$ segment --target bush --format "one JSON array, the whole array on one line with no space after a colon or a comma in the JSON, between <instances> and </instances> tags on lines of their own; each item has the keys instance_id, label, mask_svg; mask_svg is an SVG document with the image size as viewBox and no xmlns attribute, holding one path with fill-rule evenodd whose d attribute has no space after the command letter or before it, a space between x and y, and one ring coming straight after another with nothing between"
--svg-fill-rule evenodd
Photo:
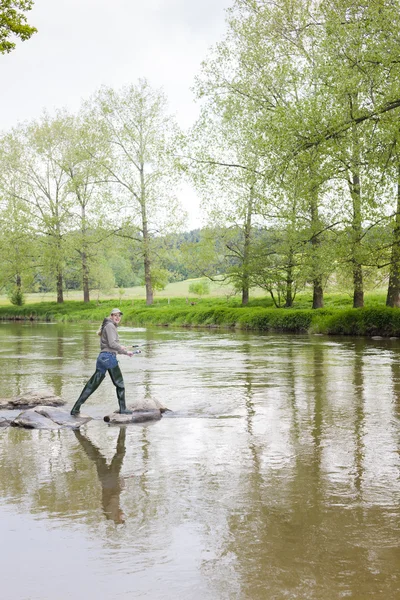
<instances>
[{"instance_id":1,"label":"bush","mask_svg":"<svg viewBox=\"0 0 400 600\"><path fill-rule=\"evenodd\" d=\"M16 286L11 290L9 297L11 303L16 306L21 306L25 304L25 298L21 288Z\"/></svg>"},{"instance_id":2,"label":"bush","mask_svg":"<svg viewBox=\"0 0 400 600\"><path fill-rule=\"evenodd\" d=\"M189 293L194 294L199 296L206 295L210 293L210 286L208 281L204 280L196 282L192 282L189 286Z\"/></svg>"}]
</instances>

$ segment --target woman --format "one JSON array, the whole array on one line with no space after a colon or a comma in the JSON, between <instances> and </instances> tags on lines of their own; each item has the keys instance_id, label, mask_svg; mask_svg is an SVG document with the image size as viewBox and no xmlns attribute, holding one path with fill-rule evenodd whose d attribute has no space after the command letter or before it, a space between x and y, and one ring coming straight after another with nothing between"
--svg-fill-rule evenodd
<instances>
[{"instance_id":1,"label":"woman","mask_svg":"<svg viewBox=\"0 0 400 600\"><path fill-rule=\"evenodd\" d=\"M100 336L100 353L97 359L95 372L85 386L71 411L71 415L78 415L82 405L104 380L107 370L116 389L119 406L119 413L124 414L130 414L133 412L126 409L125 396L125 387L121 371L116 356L118 354L124 354L130 356L140 353L140 350L135 352L129 351L119 343L119 339L117 329L123 314L118 308L114 308L111 312L109 317L105 318L98 332Z\"/></svg>"}]
</instances>

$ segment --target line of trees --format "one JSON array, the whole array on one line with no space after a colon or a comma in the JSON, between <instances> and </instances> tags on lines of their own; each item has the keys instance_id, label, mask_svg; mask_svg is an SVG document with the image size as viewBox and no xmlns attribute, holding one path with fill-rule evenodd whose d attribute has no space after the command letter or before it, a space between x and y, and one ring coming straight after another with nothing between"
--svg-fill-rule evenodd
<instances>
[{"instance_id":1,"label":"line of trees","mask_svg":"<svg viewBox=\"0 0 400 600\"><path fill-rule=\"evenodd\" d=\"M79 279L85 301L112 264L121 261L145 282L147 303L152 304L154 289L181 273L222 278L234 283L246 305L252 287L260 286L270 293L276 305L291 307L298 290L309 284L313 289L313 308L323 307L325 286L329 280L352 292L354 307L363 307L366 284L387 282L387 306L400 307L400 0L235 0L228 14L226 35L203 64L195 89L202 109L197 123L184 136L167 110L165 97L143 80L119 92L102 87L75 116L65 112L17 127L0 138L1 255L4 259L0 283L13 282L17 298L24 283L39 279L54 282L58 301L62 303L66 280ZM194 240L177 236L185 217L174 196L179 178L185 175L193 182L201 197L209 223Z\"/></svg>"},{"instance_id":2,"label":"line of trees","mask_svg":"<svg viewBox=\"0 0 400 600\"><path fill-rule=\"evenodd\" d=\"M0 276L2 286L13 284L12 296L18 299L23 295L23 288L35 281L57 289L57 302L63 302L66 278L79 280L85 303L90 300L90 289L104 287L110 279L110 262L118 256L130 263L133 272L141 273L146 287L146 303L153 303L153 291L167 282L168 273L162 265L169 246L166 234L180 229L185 215L175 197L177 177L174 154L180 133L172 117L167 114L165 97L162 92L151 88L145 79L118 92L104 87L86 103L77 116L60 110L54 117L44 114L40 120L18 126L0 137L0 212L1 226L0 251L4 261Z\"/></svg>"},{"instance_id":3,"label":"line of trees","mask_svg":"<svg viewBox=\"0 0 400 600\"><path fill-rule=\"evenodd\" d=\"M242 293L242 302L246 304L251 286L260 285L270 292L277 304L291 306L297 289L308 283L313 287L313 308L323 307L324 286L330 277L352 286L354 308L363 306L365 285L368 280L388 280L387 306L400 306L400 164L399 141L400 74L400 3L396 0L235 0L229 14L227 34L204 63L195 89L202 104L202 115L191 132L183 163L195 182L208 211L210 226L203 238L204 253L197 253L199 268L208 276L221 261L232 262L227 275Z\"/></svg>"}]
</instances>

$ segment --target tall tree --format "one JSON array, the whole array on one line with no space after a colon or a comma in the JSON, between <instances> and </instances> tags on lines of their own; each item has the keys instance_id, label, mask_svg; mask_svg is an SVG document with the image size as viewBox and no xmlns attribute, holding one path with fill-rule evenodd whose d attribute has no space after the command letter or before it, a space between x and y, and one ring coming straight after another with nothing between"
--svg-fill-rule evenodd
<instances>
[{"instance_id":1,"label":"tall tree","mask_svg":"<svg viewBox=\"0 0 400 600\"><path fill-rule=\"evenodd\" d=\"M258 147L257 132L251 127L251 123L245 123L238 118L231 120L226 105L222 104L218 107L209 103L203 107L200 118L190 134L189 159L185 159L184 163L201 196L203 208L206 212L209 223L206 236L212 231L221 236L220 243L225 249L226 267L225 277L232 282L241 293L243 306L248 303L251 280L250 266L254 229L257 225L260 200L263 194L264 179L259 172ZM216 274L209 272L210 266L205 266L203 273L208 276ZM220 254L216 240L216 257Z\"/></svg>"},{"instance_id":2,"label":"tall tree","mask_svg":"<svg viewBox=\"0 0 400 600\"><path fill-rule=\"evenodd\" d=\"M17 149L14 155L10 154L8 167L20 181L19 187L9 191L27 205L31 220L35 225L38 240L41 246L42 268L54 278L57 297L57 302L62 303L64 299L64 287L63 274L66 258L69 251L66 235L71 224L73 199L68 184L68 179L63 168L60 164L60 154L62 153L63 141L59 134L59 124L51 120L48 116L44 115L40 120L26 125L21 125L8 135L8 143Z\"/></svg>"},{"instance_id":3,"label":"tall tree","mask_svg":"<svg viewBox=\"0 0 400 600\"><path fill-rule=\"evenodd\" d=\"M90 126L81 115L75 116L60 110L51 122L55 150L53 154L53 159L58 168L64 172L66 179L66 190L70 192L71 200L69 207L71 220L69 224L70 238L70 244L79 257L79 264L84 302L89 302L90 298L91 276L91 271L98 256L101 245L106 238L113 234L112 226L108 227L110 220L107 215L112 212L109 200L109 190L102 182L104 173L95 157L100 148L95 144L99 142L97 136L91 136Z\"/></svg>"},{"instance_id":4,"label":"tall tree","mask_svg":"<svg viewBox=\"0 0 400 600\"><path fill-rule=\"evenodd\" d=\"M98 134L102 141L103 151L97 154L98 161L105 172L105 181L111 185L119 200L119 210L115 220L120 222L121 226L120 234L130 238L140 251L143 258L147 305L153 303L154 275L153 270L156 259L156 238L169 230L180 226L184 215L174 194L177 184L177 174L174 168L174 154L179 133L174 120L167 112L167 101L162 91L152 89L144 78L136 84L123 89L119 92L109 88L102 88L92 100L88 109L94 117Z\"/></svg>"},{"instance_id":5,"label":"tall tree","mask_svg":"<svg viewBox=\"0 0 400 600\"><path fill-rule=\"evenodd\" d=\"M11 296L22 301L24 292L32 286L38 269L38 246L35 229L26 203L20 200L22 186L18 175L10 166L16 159L15 153L16 149L14 145L9 143L8 136L3 136L0 141L0 254L1 258L0 285L8 290Z\"/></svg>"}]
</instances>

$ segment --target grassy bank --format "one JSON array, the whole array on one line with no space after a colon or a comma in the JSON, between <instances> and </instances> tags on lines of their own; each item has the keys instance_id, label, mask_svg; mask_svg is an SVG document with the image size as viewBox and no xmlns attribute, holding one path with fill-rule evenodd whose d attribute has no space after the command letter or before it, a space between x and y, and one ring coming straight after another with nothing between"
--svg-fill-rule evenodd
<instances>
[{"instance_id":1,"label":"grassy bank","mask_svg":"<svg viewBox=\"0 0 400 600\"><path fill-rule=\"evenodd\" d=\"M230 303L223 299L210 298L191 303L181 298L169 299L158 299L153 306L146 306L144 300L108 300L100 302L94 301L87 303L70 301L60 304L53 302L42 302L18 307L10 305L0 307L0 319L42 320L72 322L80 321L99 322L107 315L114 306L119 306L124 313L124 324L139 326L153 325L160 326L203 327L221 327L260 331L305 332L341 335L370 336L400 336L400 310L379 306L374 302L362 309L342 308L331 306L316 311L308 308L286 309L278 309L264 306L265 302L261 299L252 302L250 306L242 307L235 303Z\"/></svg>"}]
</instances>

